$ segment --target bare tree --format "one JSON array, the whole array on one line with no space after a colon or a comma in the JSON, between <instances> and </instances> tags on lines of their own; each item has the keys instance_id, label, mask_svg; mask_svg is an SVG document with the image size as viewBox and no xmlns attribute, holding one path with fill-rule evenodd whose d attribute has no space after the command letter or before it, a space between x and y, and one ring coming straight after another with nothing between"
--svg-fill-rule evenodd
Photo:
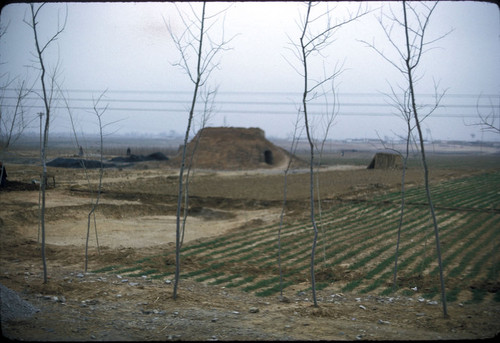
<instances>
[{"instance_id":1,"label":"bare tree","mask_svg":"<svg viewBox=\"0 0 500 343\"><path fill-rule=\"evenodd\" d=\"M90 194L90 200L91 208L87 216L87 226L84 265L84 271L86 274L88 267L88 249L90 234L91 221L93 221L96 243L98 254L100 254L100 249L98 235L96 214L99 204L100 197L102 192L102 180L104 172L104 128L119 121L119 120L105 124L102 121L102 117L108 107L107 103L104 107L99 106L99 105L107 90L102 92L97 99L93 99L93 108L92 112L96 115L99 132L100 143L99 144L99 151L100 161L98 182L97 189L95 189L91 181L91 177L86 164L87 157L85 156L76 131L75 120L67 98L59 85L58 84L58 89L65 104L70 120L75 146L78 151L79 161L81 167L84 172ZM94 199L94 193L96 194Z\"/></svg>"},{"instance_id":2,"label":"bare tree","mask_svg":"<svg viewBox=\"0 0 500 343\"><path fill-rule=\"evenodd\" d=\"M2 161L2 168L0 168L0 180L3 180L5 169L5 162L3 155L21 136L24 131L36 118L36 116L28 117L25 108L25 102L26 98L30 93L33 87L28 85L28 81L19 77L11 79L9 74L6 72L0 76L2 82L0 86L0 161ZM7 31L8 25L4 26L0 24L0 41ZM8 96L7 93L12 90L15 96ZM14 89L10 89L16 82L17 84ZM13 104L8 100L14 100Z\"/></svg>"},{"instance_id":3,"label":"bare tree","mask_svg":"<svg viewBox=\"0 0 500 343\"><path fill-rule=\"evenodd\" d=\"M37 5L30 3L31 17L23 21L33 30L36 52L35 56L37 65L40 72L39 79L42 90L41 94L37 94L43 102L45 111L45 122L43 132L43 138L41 150L42 155L41 159L43 171L41 181L41 192L42 196L40 220L41 222L42 248L42 258L44 274L44 283L47 283L47 269L45 253L45 205L46 199L45 195L47 178L47 168L46 164L47 148L49 136L49 127L51 116L53 94L55 89L55 83L57 76L57 64L49 75L44 58L44 54L46 50L52 43L56 41L63 32L65 28L67 16L67 10L63 23L58 23L56 32L52 35L43 43L38 36L38 16L40 12L45 4Z\"/></svg>"},{"instance_id":4,"label":"bare tree","mask_svg":"<svg viewBox=\"0 0 500 343\"><path fill-rule=\"evenodd\" d=\"M426 36L428 26L432 14L437 6L437 2L430 4L421 1L420 7L415 4L409 4L403 0L402 5L402 19L391 9L391 16L385 16L391 23L387 25L383 23L383 17L379 18L379 22L387 38L397 55L397 60L389 57L372 43L361 41L376 51L379 55L393 66L404 76L406 84L402 89L408 97L402 105L414 121L418 134L421 159L424 171L424 179L426 195L433 224L435 237L437 256L440 274L441 294L444 317L448 316L447 312L446 297L439 237L439 229L430 190L429 179L429 170L426 158L424 140L421 125L423 120L431 114L438 107L445 92L439 94L435 83L435 101L426 115L422 115L423 106L417 106L415 86L422 77L417 75L417 71L424 53L430 50L430 46L448 35L451 31L430 40ZM396 27L401 29L403 33L403 42L399 44L394 37L395 33L392 29Z\"/></svg>"},{"instance_id":5,"label":"bare tree","mask_svg":"<svg viewBox=\"0 0 500 343\"><path fill-rule=\"evenodd\" d=\"M5 89L9 86L10 82L1 87L0 104L0 148L4 151L8 149L12 144L16 142L24 131L36 117L29 119L26 115L26 111L23 106L25 98L30 94L31 89L26 86L26 81L19 81L19 84L15 90L15 102L13 110L9 110L8 106L3 106Z\"/></svg>"},{"instance_id":6,"label":"bare tree","mask_svg":"<svg viewBox=\"0 0 500 343\"><path fill-rule=\"evenodd\" d=\"M397 285L397 271L400 240L403 223L405 207L405 196L406 192L405 185L405 179L410 149L410 142L414 141L412 134L413 129L412 124L411 108L409 100L410 99L409 94L407 89L401 89L402 95L396 93L393 87L391 85L391 94L386 94L391 101L391 105L397 109L397 115L406 122L406 136L401 135L400 137L405 141L405 149L404 153L393 148L387 147L381 138L384 148L391 150L398 154L402 159L401 191L400 212L398 226L396 248L394 261L393 282L393 291L396 291Z\"/></svg>"},{"instance_id":7,"label":"bare tree","mask_svg":"<svg viewBox=\"0 0 500 343\"><path fill-rule=\"evenodd\" d=\"M103 159L103 151L104 147L103 136L103 129L102 116L105 112L108 106L107 105L103 108L99 108L99 103L106 92L102 92L98 99L94 101L93 110L97 118L99 128L100 146L99 150L100 154L99 183L98 181L97 192L95 202L91 198L91 209L88 214L87 230L85 252L85 266L84 271L87 272L88 262L88 245L90 233L91 217L93 216L94 225L96 237L96 242L99 250L97 235L97 225L96 220L95 213L98 207L102 188L102 180L104 168Z\"/></svg>"},{"instance_id":8,"label":"bare tree","mask_svg":"<svg viewBox=\"0 0 500 343\"><path fill-rule=\"evenodd\" d=\"M193 168L192 168L194 161L195 156L203 131L211 117L214 111L214 103L215 97L217 93L217 88L213 90L207 89L202 90L200 97L204 105L201 115L199 128L198 133L193 147L188 165L188 169L186 175L184 197L184 209L182 225L181 232L181 240L180 245L181 249L184 240L184 236L186 223L189 210L189 187L191 180ZM195 127L193 124L193 132L197 132Z\"/></svg>"},{"instance_id":9,"label":"bare tree","mask_svg":"<svg viewBox=\"0 0 500 343\"><path fill-rule=\"evenodd\" d=\"M104 111L100 111L96 108L99 101L104 94L104 91L96 102L94 100L94 111L98 118L101 144L100 151L101 161L99 179L99 183L97 193L97 199L94 204L94 191L91 182L90 177L83 154L83 150L76 131L75 122L68 100L58 84L58 89L64 102L69 115L72 129L75 146L79 151L78 155L81 157L79 161L81 167L83 171L88 184L91 200L91 209L88 215L86 243L85 248L84 269L85 273L87 271L88 257L88 246L91 216L93 216L94 222L94 228L98 252L100 252L97 229L97 225L96 221L95 212L97 208L99 195L101 191L103 166L103 146L102 123L100 117Z\"/></svg>"},{"instance_id":10,"label":"bare tree","mask_svg":"<svg viewBox=\"0 0 500 343\"><path fill-rule=\"evenodd\" d=\"M314 306L317 306L314 266L315 260L315 252L317 241L318 231L315 214L314 197L314 162L315 145L310 124L308 109L308 103L322 95L319 91L324 84L335 79L341 72L341 70L336 69L326 74L326 76L319 80L315 80L310 73L310 63L311 57L319 55L320 57L323 50L332 44L334 35L339 29L349 23L354 21L368 13L359 6L356 13L349 13L347 18L333 22L333 10L328 8L315 17L312 13L313 8L318 5L308 1L307 6L306 13L298 25L301 31L301 34L297 42L290 38L292 52L301 64L301 70L294 68L303 79L303 90L301 102L301 110L304 116L304 121L306 134L310 149L310 216L313 229L313 239L311 251L311 259L310 272ZM315 29L319 22L323 26L317 29Z\"/></svg>"},{"instance_id":11,"label":"bare tree","mask_svg":"<svg viewBox=\"0 0 500 343\"><path fill-rule=\"evenodd\" d=\"M323 249L323 259L326 264L326 247L327 243L322 220L322 211L320 187L320 176L319 170L321 167L325 144L329 136L330 131L333 126L339 110L338 93L335 84L335 78L331 80L331 91L323 91L325 107L325 114L321 116L321 126L323 130L322 139L320 143L315 143L317 150L318 158L316 176L317 203L318 205L318 225L321 231L321 238ZM339 70L338 76L344 71L343 66L339 67L336 67L335 70ZM330 104L329 98L331 95L332 103Z\"/></svg>"},{"instance_id":12,"label":"bare tree","mask_svg":"<svg viewBox=\"0 0 500 343\"><path fill-rule=\"evenodd\" d=\"M179 174L179 184L178 199L176 217L176 264L173 297L176 300L180 271L181 227L181 211L184 188L184 172L185 166L187 145L200 89L206 83L214 69L218 66L219 62L215 60L219 53L223 51L228 50L227 46L231 39L225 40L223 30L220 42L216 42L209 37L208 32L215 24L219 13L211 16L206 16L206 2L202 3L201 14L198 14L191 3L188 4L191 10L191 14L195 19L190 22L185 17L177 7L177 9L180 17L184 25L184 29L179 36L177 35L171 25L167 23L167 28L174 43L181 56L179 62L174 64L185 71L194 86L193 93L189 110L188 120L182 152L181 164ZM195 56L193 61L190 56Z\"/></svg>"},{"instance_id":13,"label":"bare tree","mask_svg":"<svg viewBox=\"0 0 500 343\"><path fill-rule=\"evenodd\" d=\"M302 129L298 132L299 128L299 124L301 111L299 110L295 121L294 128L290 150L290 157L284 171L284 178L283 199L282 208L280 216L280 220L278 232L278 264L280 279L280 296L283 297L283 277L281 261L281 235L286 207L287 197L287 177L292 165L294 156L302 133Z\"/></svg>"},{"instance_id":14,"label":"bare tree","mask_svg":"<svg viewBox=\"0 0 500 343\"><path fill-rule=\"evenodd\" d=\"M26 97L31 91L25 87L25 81L21 81L19 87L14 91L16 92L14 109L12 110L4 104L4 96L6 88L12 82L8 80L6 84L0 88L0 160L1 164L0 173L0 179L3 185L4 176L6 180L6 170L3 155L9 148L13 144L20 138L23 132L36 117L29 119L26 115L23 104Z\"/></svg>"}]
</instances>

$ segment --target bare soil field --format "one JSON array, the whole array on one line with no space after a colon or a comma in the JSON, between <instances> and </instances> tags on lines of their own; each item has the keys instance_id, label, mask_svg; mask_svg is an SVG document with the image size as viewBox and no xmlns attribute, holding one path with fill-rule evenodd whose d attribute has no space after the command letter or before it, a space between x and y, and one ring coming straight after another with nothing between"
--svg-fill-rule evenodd
<instances>
[{"instance_id":1,"label":"bare soil field","mask_svg":"<svg viewBox=\"0 0 500 343\"><path fill-rule=\"evenodd\" d=\"M31 164L7 164L10 186L0 192L0 284L16 292L22 301L26 301L40 311L28 315L6 316L8 305L2 303L2 335L9 339L34 341L75 341L216 340L397 340L478 339L495 337L500 331L500 303L489 300L476 304L450 303L448 319L443 317L441 306L421 301L415 296L344 293L327 288L318 291L318 307L313 306L311 295L300 291L308 286L308 280L284 289L284 296L260 296L234 288L223 287L189 278L179 280L178 299L172 300L173 280L168 278L153 279L146 275L126 276L95 271L117 264L128 265L155 256L165 256L160 263L172 265L175 242L175 218L179 171L167 162L143 162L128 168L109 168L104 170L103 190L96 215L98 242L92 225L89 238L89 272L84 274L84 256L91 196L83 169L49 168L49 172L55 176L56 186L48 188L46 215L46 252L49 281L44 285L38 222L38 186L30 185L31 180L39 178L41 168ZM190 211L183 248L212 238L279 222L283 197L283 174L281 168L249 171L219 171L201 170L194 173L190 187ZM401 170L367 170L364 166L338 165L323 168L320 173L320 197L326 203L370 198L379 193L398 190L401 184ZM288 176L287 217L298 221L307 218L309 209L309 174L296 170ZM498 156L492 155L486 168L474 163L469 167L433 168L430 176L433 184L498 168ZM422 185L422 171L417 167L407 170L406 186ZM196 271L197 261L181 256L181 271ZM88 170L92 185L97 185L98 170ZM8 297L3 291L2 300Z\"/></svg>"}]
</instances>

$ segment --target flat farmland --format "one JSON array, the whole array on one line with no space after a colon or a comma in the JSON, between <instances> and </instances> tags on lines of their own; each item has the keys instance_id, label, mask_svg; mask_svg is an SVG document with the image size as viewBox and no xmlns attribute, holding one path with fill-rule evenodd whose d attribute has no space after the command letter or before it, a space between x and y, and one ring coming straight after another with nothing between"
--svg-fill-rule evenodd
<instances>
[{"instance_id":1,"label":"flat farmland","mask_svg":"<svg viewBox=\"0 0 500 343\"><path fill-rule=\"evenodd\" d=\"M283 201L283 171L279 169L228 171L195 170L190 187L190 209L181 256L181 276L178 300L172 299L175 264L175 217L179 171L167 162L142 162L130 167L104 169L102 197L96 215L97 230L92 226L89 238L89 273L83 274L87 221L92 194L82 169L49 168L57 183L47 191L46 234L49 282L43 285L38 226L38 190L28 184L39 175L40 167L33 164L13 163L7 165L9 180L15 185L0 194L1 266L0 283L16 291L41 310L31 318L2 322L3 333L11 338L33 340L167 340L239 340L464 339L492 337L499 333L500 301L499 294L500 274L500 160L497 154L431 155L431 190L438 219L450 318L444 319L442 315L434 235L423 186L423 173L413 159L406 174L405 206L399 251L397 283L393 284L394 258L400 212L401 170L368 170L369 154L344 158L333 154L319 171L316 216L319 232L315 263L319 308L313 307L309 271L313 233L309 218L309 175L303 170L293 170L288 176L287 201L281 228L280 218ZM97 185L98 170L88 170L91 185ZM279 257L281 261L283 298L280 294Z\"/></svg>"}]
</instances>

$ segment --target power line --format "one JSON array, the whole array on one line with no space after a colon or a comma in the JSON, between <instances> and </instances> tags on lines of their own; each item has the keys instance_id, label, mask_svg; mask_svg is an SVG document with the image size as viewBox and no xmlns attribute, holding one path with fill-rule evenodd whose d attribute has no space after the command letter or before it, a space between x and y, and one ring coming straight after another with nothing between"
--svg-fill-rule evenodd
<instances>
[{"instance_id":1,"label":"power line","mask_svg":"<svg viewBox=\"0 0 500 343\"><path fill-rule=\"evenodd\" d=\"M188 104L188 101L180 100L164 100L142 99L107 99L103 102L110 103L116 102L123 103L143 103L166 104ZM216 101L216 105L253 105L258 106L262 105L283 106L292 105L291 102L261 101ZM348 102L342 102L336 105L341 107L345 106L350 107L392 107L392 105L386 103ZM489 108L493 107L495 108L500 107L500 105L478 105L456 104L451 104L449 105L442 105L442 107L453 108ZM93 99L86 98L70 98L66 101L74 101L81 102L79 101L89 102ZM311 102L309 106L324 106L324 103L315 103ZM8 96L3 99L17 100L17 97L12 96ZM31 98L27 97L23 100L40 100L37 98ZM51 100L61 101L65 99L61 98L56 98Z\"/></svg>"},{"instance_id":2,"label":"power line","mask_svg":"<svg viewBox=\"0 0 500 343\"><path fill-rule=\"evenodd\" d=\"M270 109L262 110L262 106L294 106L292 101L265 101L253 100L249 101L237 100L222 100L214 102L218 106L230 105L233 109L220 109L215 112L221 114L246 115L296 115L296 110L286 110ZM132 104L143 104L188 105L189 99L183 100L178 97L182 94L193 95L188 91L160 91L117 90L106 92L117 94L133 94L137 97L141 94L148 94L175 95L175 99L147 99L129 98L121 99L114 97L102 102L107 103ZM388 112L381 113L377 112L350 112L340 111L338 115L344 116L387 117L398 116L390 112L394 110L394 106L386 102L360 101L345 101L329 106L370 108L384 109ZM118 107L108 106L108 111L163 113L167 114L176 113L186 113L184 108L164 108L126 107L122 106ZM464 109L499 109L500 105L485 104L458 104L454 102L450 104L443 103L441 108ZM252 96L253 95L300 95L300 93L282 92L234 92L222 92L221 94ZM431 117L452 118L476 118L478 114L462 113L436 113ZM338 96L365 98L387 98L387 95L380 93L344 93ZM72 97L68 98L56 97L51 100L57 101L66 100L70 102L93 102L93 98L85 97ZM467 94L447 94L446 97L453 98L477 98L477 95ZM77 110L92 111L94 106L81 106L69 105L69 110ZM310 102L310 106L316 108L325 106L324 102ZM81 93L98 92L90 90L67 90L68 92ZM3 96L2 100L17 100L18 96ZM32 105L24 108L37 109L44 109L43 105ZM500 99L500 95L485 94L481 97L496 97ZM41 99L35 97L23 98L28 101L36 101ZM13 108L17 105L9 104L1 104L5 108ZM434 98L435 94L420 94L419 98L430 96ZM53 109L68 109L68 107L55 105ZM321 115L324 113L314 110L311 115ZM260 106L260 108L252 109L252 106ZM10 87L3 90L16 90ZM242 105L245 109L239 109Z\"/></svg>"},{"instance_id":3,"label":"power line","mask_svg":"<svg viewBox=\"0 0 500 343\"><path fill-rule=\"evenodd\" d=\"M243 114L266 115L296 115L296 112L290 111L266 111L264 114L262 111L252 110L218 110L215 114ZM106 111L119 111L150 112L158 112L170 114L173 113L186 113L186 110L180 109L169 109L147 108L108 107ZM393 117L397 115L389 113L377 113L369 112L365 113L353 112L339 112L338 116L357 116L380 117ZM433 113L431 117L436 118L436 117L449 118L475 118L478 116L474 114L445 114ZM70 110L84 110L89 111L93 109L90 107L84 107L70 106ZM45 107L40 105L28 106L32 109L44 109ZM53 109L68 109L64 106L52 106ZM323 115L323 112L316 112L312 111L310 115ZM16 107L13 105L4 105L4 107Z\"/></svg>"},{"instance_id":4,"label":"power line","mask_svg":"<svg viewBox=\"0 0 500 343\"><path fill-rule=\"evenodd\" d=\"M66 92L81 93L116 93L131 94L129 93L138 94L181 94L192 95L192 91L159 90L94 90L72 89L67 89ZM220 91L216 94L239 95L288 95L301 96L302 92L288 92L266 91ZM479 98L477 97L486 98L500 98L500 94L472 94L458 93L456 94L446 94L445 98ZM339 93L338 96L370 97L385 97L388 95L377 91L376 93ZM431 93L422 93L415 96L420 97L435 97L435 94ZM4 88L4 90L13 91L18 91L14 88ZM43 91L40 89L33 89L33 91L38 92Z\"/></svg>"}]
</instances>

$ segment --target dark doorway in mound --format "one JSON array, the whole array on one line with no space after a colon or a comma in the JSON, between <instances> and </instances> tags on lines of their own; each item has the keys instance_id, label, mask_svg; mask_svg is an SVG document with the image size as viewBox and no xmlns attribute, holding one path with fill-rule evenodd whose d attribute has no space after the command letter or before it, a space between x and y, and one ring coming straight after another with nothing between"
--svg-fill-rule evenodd
<instances>
[{"instance_id":1,"label":"dark doorway in mound","mask_svg":"<svg viewBox=\"0 0 500 343\"><path fill-rule=\"evenodd\" d=\"M266 164L272 165L273 163L273 156L272 151L268 150L265 150L264 153L264 160Z\"/></svg>"}]
</instances>

